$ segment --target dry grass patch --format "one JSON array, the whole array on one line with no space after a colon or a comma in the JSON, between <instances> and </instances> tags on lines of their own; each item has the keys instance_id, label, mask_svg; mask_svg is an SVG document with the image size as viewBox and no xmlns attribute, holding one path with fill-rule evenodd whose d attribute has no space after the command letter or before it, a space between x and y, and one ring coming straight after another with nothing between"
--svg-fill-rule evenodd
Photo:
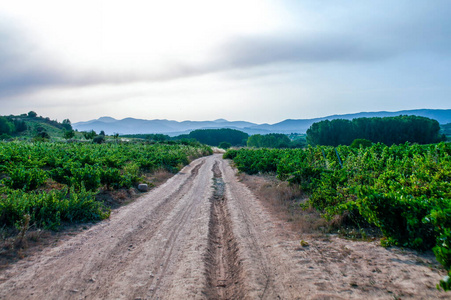
<instances>
[{"instance_id":1,"label":"dry grass patch","mask_svg":"<svg viewBox=\"0 0 451 300\"><path fill-rule=\"evenodd\" d=\"M280 219L285 220L289 223L293 231L303 234L308 234L323 233L329 228L329 224L325 221L315 209L302 209L301 204L305 203L308 199L307 195L301 191L298 187L290 185L286 182L278 180L274 175L255 175L239 174L239 180L245 184L248 188L252 190L265 207Z\"/></svg>"},{"instance_id":2,"label":"dry grass patch","mask_svg":"<svg viewBox=\"0 0 451 300\"><path fill-rule=\"evenodd\" d=\"M145 176L146 181L150 182L152 186L157 187L164 183L165 182L170 178L174 176L175 174L168 171L164 169L160 169L158 170Z\"/></svg>"},{"instance_id":3,"label":"dry grass patch","mask_svg":"<svg viewBox=\"0 0 451 300\"><path fill-rule=\"evenodd\" d=\"M102 202L110 208L115 209L132 202L142 194L135 188L113 190L109 190L104 187L96 196L96 200ZM165 182L174 175L174 174L164 169L160 169L154 172L142 174L142 178L144 179L144 183L147 183L149 187L149 190L159 186Z\"/></svg>"},{"instance_id":4,"label":"dry grass patch","mask_svg":"<svg viewBox=\"0 0 451 300\"><path fill-rule=\"evenodd\" d=\"M238 176L240 181L244 183L248 188L252 190L265 207L280 220L286 220L290 225L292 230L297 233L321 236L325 233L335 233L339 236L346 239L374 241L382 237L380 230L377 228L369 226L357 228L348 214L338 215L328 221L321 217L320 212L310 207L304 208L301 206L307 202L308 197L299 187L290 185L286 182L278 180L274 175L248 175L241 172Z\"/></svg>"}]
</instances>

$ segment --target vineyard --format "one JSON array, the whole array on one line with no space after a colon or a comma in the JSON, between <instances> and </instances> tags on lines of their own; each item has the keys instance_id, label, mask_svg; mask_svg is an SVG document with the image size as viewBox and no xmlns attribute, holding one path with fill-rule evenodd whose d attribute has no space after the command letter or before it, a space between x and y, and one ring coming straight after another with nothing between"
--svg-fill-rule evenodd
<instances>
[{"instance_id":1,"label":"vineyard","mask_svg":"<svg viewBox=\"0 0 451 300\"><path fill-rule=\"evenodd\" d=\"M20 228L30 224L40 228L56 229L64 222L80 222L101 220L109 217L110 209L101 202L96 200L95 195L101 190L116 190L122 188L130 188L143 181L142 174L164 169L174 173L195 158L213 153L210 148L203 146L190 146L179 144L168 145L164 144L126 143L95 144L87 143L43 143L12 142L8 143L0 143L0 226L13 226Z\"/></svg>"},{"instance_id":2,"label":"vineyard","mask_svg":"<svg viewBox=\"0 0 451 300\"><path fill-rule=\"evenodd\" d=\"M375 144L370 147L355 148L347 146L332 147L328 146L309 147L305 149L250 149L230 150L223 155L233 160L239 171L251 174L270 172L275 173L280 180L285 180L300 187L310 195L307 205L319 210L327 220L339 216L346 219L357 227L372 226L378 227L384 236L380 242L385 246L394 245L422 250L433 249L437 260L451 273L451 145L447 143L424 145L411 145L406 143L389 147L382 144ZM445 289L450 289L451 283L448 276L439 284Z\"/></svg>"}]
</instances>

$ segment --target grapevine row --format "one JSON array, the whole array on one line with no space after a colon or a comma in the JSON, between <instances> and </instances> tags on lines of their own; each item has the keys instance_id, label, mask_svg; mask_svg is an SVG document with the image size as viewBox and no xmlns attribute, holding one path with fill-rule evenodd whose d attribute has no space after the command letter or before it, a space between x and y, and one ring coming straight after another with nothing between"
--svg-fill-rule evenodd
<instances>
[{"instance_id":1,"label":"grapevine row","mask_svg":"<svg viewBox=\"0 0 451 300\"><path fill-rule=\"evenodd\" d=\"M309 147L305 149L250 149L230 150L225 154L225 158L231 158L239 171L251 174L270 172L276 173L278 178L299 186L310 194L309 205L321 211L324 217L330 219L337 215L348 215L357 226L368 224L379 227L384 236L381 242L385 245L394 245L419 249L433 249L437 259L447 270L451 270L451 144L447 143L425 145L407 144L388 146L377 144L367 148L354 148L347 146L330 147L326 146ZM450 288L449 283L442 281L442 286Z\"/></svg>"},{"instance_id":2,"label":"grapevine row","mask_svg":"<svg viewBox=\"0 0 451 300\"><path fill-rule=\"evenodd\" d=\"M95 144L73 143L43 143L12 142L8 143L0 143L0 226L20 226L26 216L30 216L30 223L40 227L56 229L63 222L80 222L103 219L109 217L109 209L95 199L96 194L100 188L112 190L122 188L129 188L143 180L140 176L144 172L149 173L161 169L165 169L171 172L176 172L191 160L201 156L211 154L211 149L204 146L197 147L179 144L172 145L160 144L151 145L140 143Z\"/></svg>"}]
</instances>

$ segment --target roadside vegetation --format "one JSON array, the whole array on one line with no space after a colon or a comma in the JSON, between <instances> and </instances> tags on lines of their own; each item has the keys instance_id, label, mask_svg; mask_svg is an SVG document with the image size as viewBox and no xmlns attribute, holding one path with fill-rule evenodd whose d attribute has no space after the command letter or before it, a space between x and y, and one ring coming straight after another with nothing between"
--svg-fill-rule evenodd
<instances>
[{"instance_id":1,"label":"roadside vegetation","mask_svg":"<svg viewBox=\"0 0 451 300\"><path fill-rule=\"evenodd\" d=\"M130 139L122 139L118 135L108 136L102 131L77 132L72 129L70 120L66 119L60 122L39 116L32 111L27 114L0 117L0 252L7 262L9 256L13 259L18 252L25 251L30 239L37 240L51 232L71 224L95 222L109 217L110 210L130 201L139 194L137 187L138 183L146 183L150 187L160 184L195 158L213 153L210 148L195 141L175 141L167 142L158 135L154 135L152 140Z\"/></svg>"},{"instance_id":2,"label":"roadside vegetation","mask_svg":"<svg viewBox=\"0 0 451 300\"><path fill-rule=\"evenodd\" d=\"M40 142L12 141L10 142L0 142L0 247L0 267L32 250L27 246L31 243L36 247L40 246L41 237L54 241L49 235L49 231L57 231L68 225L79 223L83 224L95 222L109 217L111 209L128 202L140 193L137 189L138 183L146 183L149 188L162 182L178 171L192 160L198 157L211 154L212 150L208 146L197 145L193 146L181 144L168 145L137 142L82 143L78 142Z\"/></svg>"},{"instance_id":3,"label":"roadside vegetation","mask_svg":"<svg viewBox=\"0 0 451 300\"><path fill-rule=\"evenodd\" d=\"M211 150L206 146L196 147L181 145L148 145L140 143L113 144L43 143L12 142L8 143L0 143L0 169L1 179L0 192L2 196L0 200L0 224L7 226L18 226L26 216L30 215L30 223L43 228L56 228L64 221L75 222L105 219L109 214L108 209L101 203L95 201L95 195L100 189L111 190L134 187L137 183L145 181L140 175L164 169L170 172L175 173L193 159L204 155L211 154Z\"/></svg>"},{"instance_id":4,"label":"roadside vegetation","mask_svg":"<svg viewBox=\"0 0 451 300\"><path fill-rule=\"evenodd\" d=\"M303 210L316 210L324 220L345 227L351 226L355 236L367 237L367 232L376 229L382 234L381 245L386 246L393 245L421 250L433 250L439 263L451 274L451 144L442 141L447 140L437 121L426 118L413 116L401 116L386 118L362 118L351 120L337 120L314 123L307 132L307 141L311 144L303 149L275 149L276 147L264 147L249 138L254 149L230 149L224 154L224 158L232 159L240 172L251 174L274 174L278 179L307 196L301 203L296 202ZM447 291L451 288L449 276L440 281L440 286ZM300 199L287 197L288 202Z\"/></svg>"},{"instance_id":5,"label":"roadside vegetation","mask_svg":"<svg viewBox=\"0 0 451 300\"><path fill-rule=\"evenodd\" d=\"M449 271L451 266L451 146L447 143L424 145L406 144L388 146L381 144L375 144L367 148L343 146L336 147L324 146L309 147L305 149L252 149L228 150L223 157L232 159L239 171L249 174L268 173L275 173L279 179L298 187L309 195L309 200L303 204L304 208L314 208L320 212L325 219L330 220L338 218L359 228L371 226L379 228L384 236L380 243L385 246L394 245L422 250L433 249L438 261ZM449 282L442 281L442 286L449 289Z\"/></svg>"}]
</instances>

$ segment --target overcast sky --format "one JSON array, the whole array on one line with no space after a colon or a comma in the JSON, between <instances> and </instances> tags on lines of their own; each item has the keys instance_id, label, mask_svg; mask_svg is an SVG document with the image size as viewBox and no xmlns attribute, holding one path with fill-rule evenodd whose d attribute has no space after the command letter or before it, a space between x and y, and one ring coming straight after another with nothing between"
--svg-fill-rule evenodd
<instances>
[{"instance_id":1,"label":"overcast sky","mask_svg":"<svg viewBox=\"0 0 451 300\"><path fill-rule=\"evenodd\" d=\"M119 119L130 117L148 119L195 120L212 120L220 118L266 123L275 123L289 118L300 119L366 111L392 111L423 108L451 109L451 0L422 1L412 0L363 1L242 0L177 0L146 1L84 0L15 0L2 2L0 6L0 115L19 114L34 110L40 115L61 121L67 118L74 122L109 116Z\"/></svg>"}]
</instances>

